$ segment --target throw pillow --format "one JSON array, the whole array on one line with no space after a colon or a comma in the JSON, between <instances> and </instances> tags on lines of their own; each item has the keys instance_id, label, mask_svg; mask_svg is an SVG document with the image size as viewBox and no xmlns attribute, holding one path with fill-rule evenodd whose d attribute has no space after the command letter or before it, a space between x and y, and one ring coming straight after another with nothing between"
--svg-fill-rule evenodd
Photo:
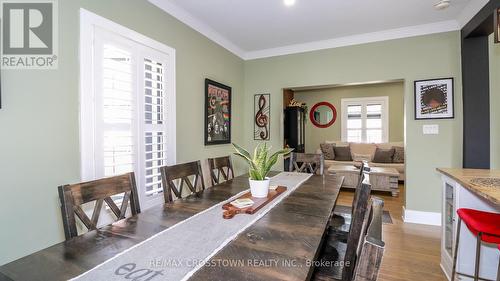
<instances>
[{"instance_id":1,"label":"throw pillow","mask_svg":"<svg viewBox=\"0 0 500 281\"><path fill-rule=\"evenodd\" d=\"M393 163L404 163L405 158L404 157L404 148L402 147L396 146L392 148L396 149L393 157Z\"/></svg>"},{"instance_id":2,"label":"throw pillow","mask_svg":"<svg viewBox=\"0 0 500 281\"><path fill-rule=\"evenodd\" d=\"M324 159L327 160L334 160L335 158L335 154L334 149L335 145L331 143L321 143L320 146L321 150L324 155Z\"/></svg>"},{"instance_id":3,"label":"throw pillow","mask_svg":"<svg viewBox=\"0 0 500 281\"><path fill-rule=\"evenodd\" d=\"M395 151L395 149L393 148L389 149L385 149L377 148L375 152L375 154L373 160L374 163L391 163L393 162L393 158Z\"/></svg>"},{"instance_id":4,"label":"throw pillow","mask_svg":"<svg viewBox=\"0 0 500 281\"><path fill-rule=\"evenodd\" d=\"M343 147L339 147L335 146L334 148L335 158L336 161L352 161L350 146Z\"/></svg>"},{"instance_id":5,"label":"throw pillow","mask_svg":"<svg viewBox=\"0 0 500 281\"><path fill-rule=\"evenodd\" d=\"M352 157L353 161L361 162L366 161L370 162L371 160L372 155L370 154L364 154L352 153Z\"/></svg>"}]
</instances>

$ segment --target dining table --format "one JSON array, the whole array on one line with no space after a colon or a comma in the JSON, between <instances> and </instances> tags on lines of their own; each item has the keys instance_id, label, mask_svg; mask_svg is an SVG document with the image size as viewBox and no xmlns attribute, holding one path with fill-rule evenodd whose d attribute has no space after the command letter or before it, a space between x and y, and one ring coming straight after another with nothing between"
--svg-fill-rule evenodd
<instances>
[{"instance_id":1,"label":"dining table","mask_svg":"<svg viewBox=\"0 0 500 281\"><path fill-rule=\"evenodd\" d=\"M307 280L311 278L314 270L314 262L318 257L339 193L344 177L333 175L312 175L278 203L216 252L206 263L209 266L203 266L191 275L187 280ZM0 281L22 280L67 280L77 277L148 239L228 199L249 189L248 173L213 186L170 203L156 205L138 214L101 227L0 266ZM126 278L122 280L150 280L146 278L141 279ZM246 261L232 265L231 261ZM250 214L240 214L237 216L253 216ZM186 244L181 246L188 248L192 244ZM205 232L211 232L209 227ZM270 174L277 175L278 171Z\"/></svg>"}]
</instances>

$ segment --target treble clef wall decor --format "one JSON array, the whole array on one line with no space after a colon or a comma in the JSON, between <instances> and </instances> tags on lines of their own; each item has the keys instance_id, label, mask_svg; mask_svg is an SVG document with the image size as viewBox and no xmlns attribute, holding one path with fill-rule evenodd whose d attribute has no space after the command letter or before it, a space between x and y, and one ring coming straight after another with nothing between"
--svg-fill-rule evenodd
<instances>
[{"instance_id":1,"label":"treble clef wall decor","mask_svg":"<svg viewBox=\"0 0 500 281\"><path fill-rule=\"evenodd\" d=\"M254 140L270 140L270 94L259 94L254 96L254 110L255 114L254 119Z\"/></svg>"}]
</instances>

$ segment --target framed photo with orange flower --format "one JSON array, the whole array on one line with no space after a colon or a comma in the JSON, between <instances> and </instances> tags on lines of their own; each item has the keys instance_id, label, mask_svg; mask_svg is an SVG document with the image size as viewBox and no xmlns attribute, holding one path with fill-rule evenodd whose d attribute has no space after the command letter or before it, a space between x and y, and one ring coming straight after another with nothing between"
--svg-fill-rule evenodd
<instances>
[{"instance_id":1,"label":"framed photo with orange flower","mask_svg":"<svg viewBox=\"0 0 500 281\"><path fill-rule=\"evenodd\" d=\"M205 145L227 144L231 143L231 87L222 84L206 78L205 83L205 116L204 141Z\"/></svg>"},{"instance_id":2,"label":"framed photo with orange flower","mask_svg":"<svg viewBox=\"0 0 500 281\"><path fill-rule=\"evenodd\" d=\"M454 94L453 90L454 80L453 78L443 78L439 79L419 80L414 82L415 108L415 120L430 119L450 119L454 118Z\"/></svg>"}]
</instances>

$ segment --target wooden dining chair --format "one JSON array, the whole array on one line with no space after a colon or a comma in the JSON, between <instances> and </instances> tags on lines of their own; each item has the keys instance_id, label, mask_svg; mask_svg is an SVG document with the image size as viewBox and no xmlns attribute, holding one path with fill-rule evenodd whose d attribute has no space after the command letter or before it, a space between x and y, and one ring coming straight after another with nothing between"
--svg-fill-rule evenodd
<instances>
[{"instance_id":1,"label":"wooden dining chair","mask_svg":"<svg viewBox=\"0 0 500 281\"><path fill-rule=\"evenodd\" d=\"M351 243L347 245L347 248L343 245L334 241L326 241L327 246L323 248L320 254L320 260L328 262L330 264L344 264L341 266L334 266L319 268L316 269L313 275L313 280L320 281L376 281L381 263L385 245L382 239L382 220L384 200L373 196L370 200L369 209L365 214L362 225L360 238L358 243ZM346 255L350 251L354 252L354 258L348 261ZM352 271L349 276L349 271Z\"/></svg>"},{"instance_id":2,"label":"wooden dining chair","mask_svg":"<svg viewBox=\"0 0 500 281\"><path fill-rule=\"evenodd\" d=\"M294 153L293 151L290 156L289 167L289 172L309 173L323 175L324 171L324 155L322 154Z\"/></svg>"},{"instance_id":3,"label":"wooden dining chair","mask_svg":"<svg viewBox=\"0 0 500 281\"><path fill-rule=\"evenodd\" d=\"M355 263L358 246L362 236L363 224L366 220L371 190L371 186L369 182L369 175L366 169L363 169L362 180L358 184L354 201L353 213L351 218L351 222L347 231L339 231L336 229L329 229L320 258L326 260L344 261L344 267L322 268L315 273L315 280L337 280L350 281L352 277Z\"/></svg>"},{"instance_id":4,"label":"wooden dining chair","mask_svg":"<svg viewBox=\"0 0 500 281\"><path fill-rule=\"evenodd\" d=\"M369 181L369 176L365 171L364 175L363 180L360 186L361 188L358 193L355 203L352 216L350 228L348 233L347 246L344 259L344 267L342 277L342 281L351 280L352 276L359 242L362 236L363 224L366 220L366 214L369 209L369 205L371 189L371 185Z\"/></svg>"},{"instance_id":5,"label":"wooden dining chair","mask_svg":"<svg viewBox=\"0 0 500 281\"><path fill-rule=\"evenodd\" d=\"M381 199L376 197L372 197L372 200L370 214L366 224L366 231L363 232L364 235L358 251L358 259L355 267L353 279L355 281L373 281L377 280L378 274L380 268L385 247L385 243L382 237L382 227L383 223L382 221L384 201Z\"/></svg>"},{"instance_id":6,"label":"wooden dining chair","mask_svg":"<svg viewBox=\"0 0 500 281\"><path fill-rule=\"evenodd\" d=\"M184 194L183 192L184 184L187 185L190 194L200 191L205 189L205 185L200 161L192 162L170 166L165 166L160 168L164 192L165 203L174 202L174 194L176 198L182 198ZM189 180L192 176L193 181Z\"/></svg>"},{"instance_id":7,"label":"wooden dining chair","mask_svg":"<svg viewBox=\"0 0 500 281\"><path fill-rule=\"evenodd\" d=\"M362 162L360 168L359 174L358 181L354 194L352 203L350 213L340 213L334 212L330 221L330 232L337 231L338 236L343 235L347 238L347 233L349 232L352 218L355 212L355 209L358 203L362 188L362 181L363 183L365 173L370 173L370 168L367 162Z\"/></svg>"},{"instance_id":8,"label":"wooden dining chair","mask_svg":"<svg viewBox=\"0 0 500 281\"><path fill-rule=\"evenodd\" d=\"M72 238L78 236L75 214L83 224L89 231L97 228L100 214L102 209L103 203L107 204L112 213L116 216L116 220L124 219L130 202L130 210L132 215L140 214L140 208L134 173L126 174L83 183L63 185L58 187L65 236L67 240ZM82 204L95 201L95 203L91 218L89 218L82 208ZM111 196L123 194L123 198L119 208Z\"/></svg>"},{"instance_id":9,"label":"wooden dining chair","mask_svg":"<svg viewBox=\"0 0 500 281\"><path fill-rule=\"evenodd\" d=\"M351 207L351 217L354 216L355 210L359 202L359 197L361 196L365 196L367 191L368 190L362 190L363 186L362 183L365 179L365 175L367 175L370 173L371 169L368 163L364 161L361 163L358 181L358 185L357 186L362 188L356 188L354 195L353 201ZM371 193L371 184L369 185L370 189L368 195Z\"/></svg>"},{"instance_id":10,"label":"wooden dining chair","mask_svg":"<svg viewBox=\"0 0 500 281\"><path fill-rule=\"evenodd\" d=\"M210 169L210 173L213 186L214 185L221 183L221 175L223 179L222 180L227 181L234 178L234 173L230 156L226 156L222 157L214 158L209 158L208 160Z\"/></svg>"}]
</instances>

